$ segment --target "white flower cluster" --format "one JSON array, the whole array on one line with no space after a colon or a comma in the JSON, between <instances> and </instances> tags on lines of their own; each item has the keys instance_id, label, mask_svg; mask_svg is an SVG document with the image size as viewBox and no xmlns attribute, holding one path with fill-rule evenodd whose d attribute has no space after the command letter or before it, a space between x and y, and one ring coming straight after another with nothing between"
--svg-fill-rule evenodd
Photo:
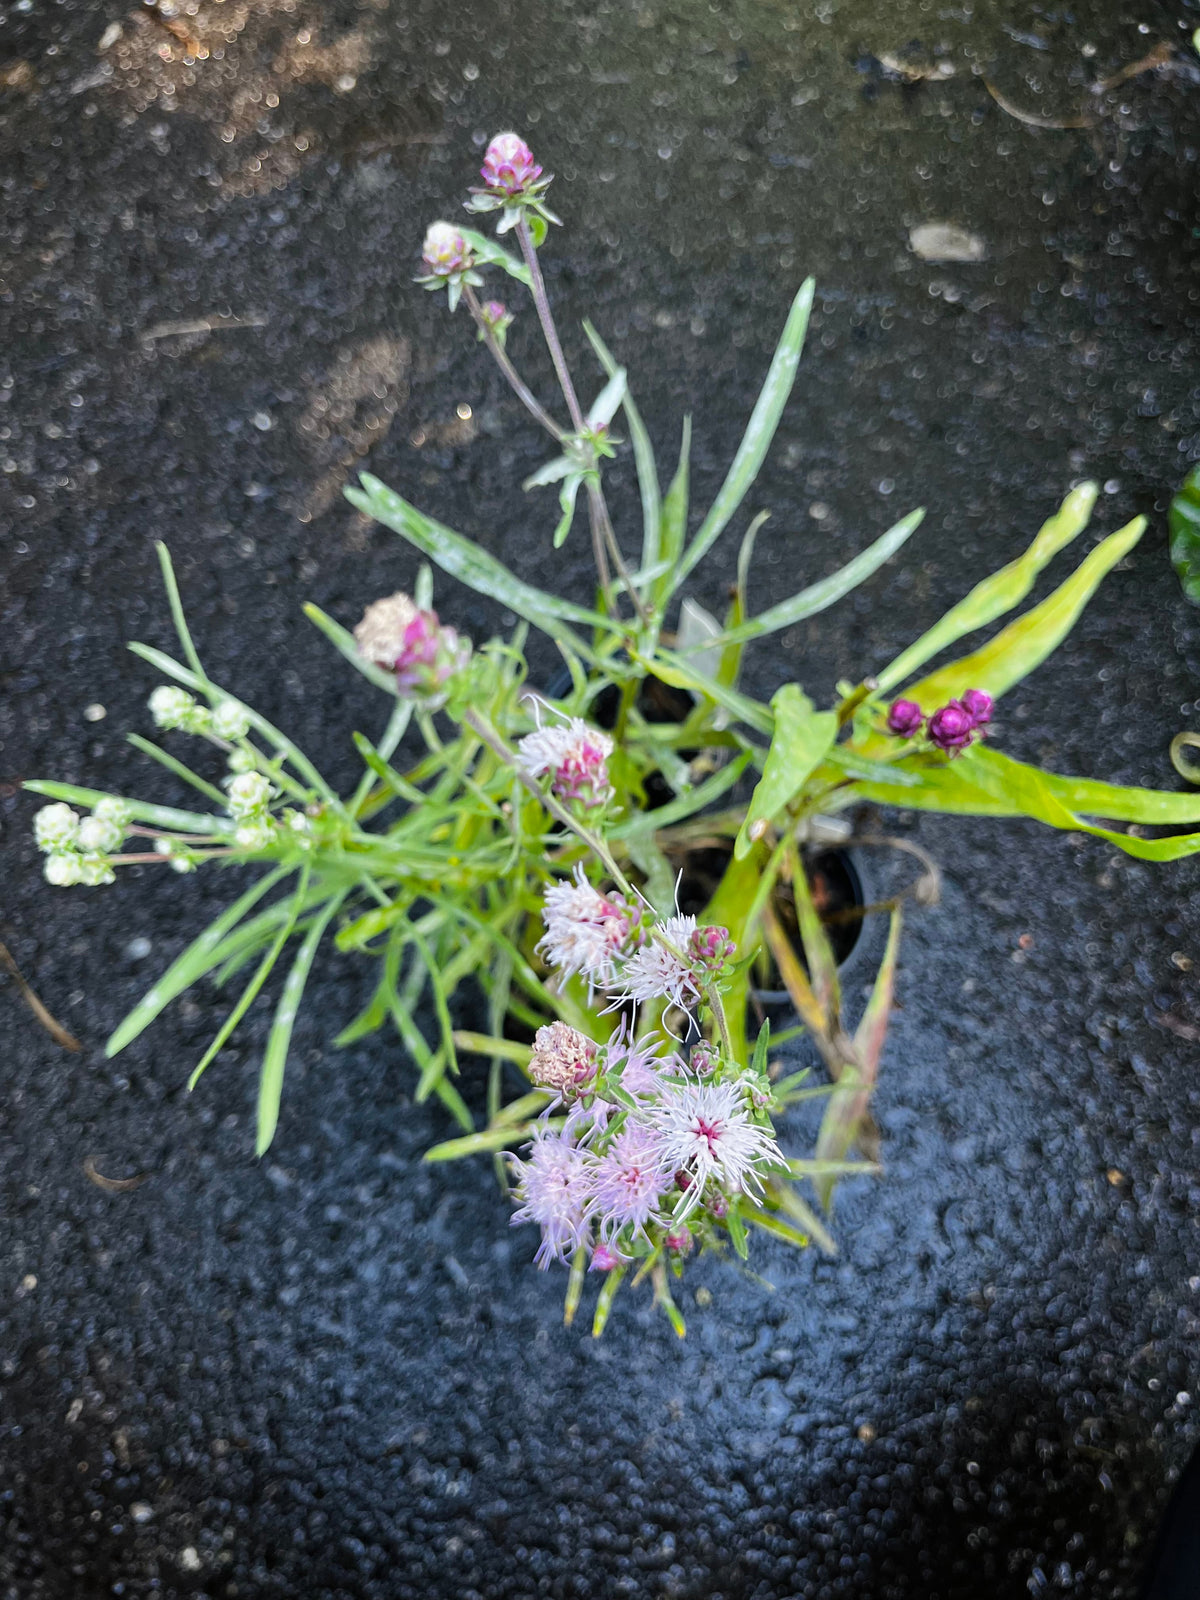
<instances>
[{"instance_id":1,"label":"white flower cluster","mask_svg":"<svg viewBox=\"0 0 1200 1600\"><path fill-rule=\"evenodd\" d=\"M164 730L179 729L188 733L210 736L226 743L236 743L247 735L250 719L243 707L232 701L222 701L211 709L202 705L191 695L177 686L161 685L151 693L148 705L157 726Z\"/></svg>"},{"instance_id":2,"label":"white flower cluster","mask_svg":"<svg viewBox=\"0 0 1200 1600\"><path fill-rule=\"evenodd\" d=\"M238 849L260 850L268 847L277 838L276 826L267 809L276 791L268 778L258 771L247 771L236 774L225 780L227 795L227 807L236 824L234 839Z\"/></svg>"},{"instance_id":3,"label":"white flower cluster","mask_svg":"<svg viewBox=\"0 0 1200 1600\"><path fill-rule=\"evenodd\" d=\"M91 816L80 817L68 804L59 802L41 808L34 817L35 839L39 849L46 855L44 874L48 883L59 887L79 885L94 886L111 883L115 877L107 856L120 850L131 818L130 808L125 802L114 797L104 797L95 803Z\"/></svg>"}]
</instances>

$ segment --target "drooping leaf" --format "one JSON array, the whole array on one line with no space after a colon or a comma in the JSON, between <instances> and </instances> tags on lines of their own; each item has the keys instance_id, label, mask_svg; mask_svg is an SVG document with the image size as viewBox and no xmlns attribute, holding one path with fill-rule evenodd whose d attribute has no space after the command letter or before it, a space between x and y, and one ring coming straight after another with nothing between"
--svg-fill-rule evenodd
<instances>
[{"instance_id":1,"label":"drooping leaf","mask_svg":"<svg viewBox=\"0 0 1200 1600\"><path fill-rule=\"evenodd\" d=\"M1200 464L1191 469L1179 490L1170 502L1168 520L1170 557L1185 596L1194 604L1200 604Z\"/></svg>"},{"instance_id":2,"label":"drooping leaf","mask_svg":"<svg viewBox=\"0 0 1200 1600\"><path fill-rule=\"evenodd\" d=\"M560 455L545 463L523 481L522 489L527 492L535 488L549 485L565 478L579 470L578 462L565 455Z\"/></svg>"},{"instance_id":3,"label":"drooping leaf","mask_svg":"<svg viewBox=\"0 0 1200 1600\"><path fill-rule=\"evenodd\" d=\"M722 633L715 642L722 646L750 641L780 630L828 608L849 593L873 573L903 545L919 525L924 515L924 508L916 508L844 566L832 574L764 612Z\"/></svg>"},{"instance_id":4,"label":"drooping leaf","mask_svg":"<svg viewBox=\"0 0 1200 1600\"><path fill-rule=\"evenodd\" d=\"M982 628L1014 608L1027 596L1036 578L1053 557L1087 527L1099 489L1095 483L1084 483L1071 490L1056 513L1044 524L1024 554L985 578L933 626L877 675L881 693L888 692L935 655L969 633Z\"/></svg>"},{"instance_id":5,"label":"drooping leaf","mask_svg":"<svg viewBox=\"0 0 1200 1600\"><path fill-rule=\"evenodd\" d=\"M821 920L799 851L793 846L788 851L793 895L807 970L817 1002L826 1020L826 1025L830 1032L840 1027L841 992L837 961L827 932Z\"/></svg>"},{"instance_id":6,"label":"drooping leaf","mask_svg":"<svg viewBox=\"0 0 1200 1600\"><path fill-rule=\"evenodd\" d=\"M401 534L450 575L484 595L501 603L551 636L565 635L576 653L590 660L593 653L577 635L561 625L567 621L610 630L613 619L524 583L487 552L455 532L418 511L370 474L361 474L362 490L347 488L344 493L360 510Z\"/></svg>"},{"instance_id":7,"label":"drooping leaf","mask_svg":"<svg viewBox=\"0 0 1200 1600\"><path fill-rule=\"evenodd\" d=\"M586 419L588 426L593 429L607 426L624 400L627 390L627 375L624 368L618 368L611 376L587 412Z\"/></svg>"},{"instance_id":8,"label":"drooping leaf","mask_svg":"<svg viewBox=\"0 0 1200 1600\"><path fill-rule=\"evenodd\" d=\"M1018 683L1053 652L1069 632L1105 575L1136 545L1146 528L1146 517L1138 517L1097 545L1068 579L1046 599L1006 627L982 648L940 669L905 690L905 697L913 700L925 710L930 712L970 688L980 688L996 699Z\"/></svg>"},{"instance_id":9,"label":"drooping leaf","mask_svg":"<svg viewBox=\"0 0 1200 1600\"><path fill-rule=\"evenodd\" d=\"M561 516L553 535L553 546L556 550L563 545L570 531L574 518L577 499L580 488L584 481L584 476L578 472L564 480L560 493L560 502Z\"/></svg>"},{"instance_id":10,"label":"drooping leaf","mask_svg":"<svg viewBox=\"0 0 1200 1600\"><path fill-rule=\"evenodd\" d=\"M745 859L753 841L764 834L772 821L799 792L808 778L833 745L837 735L837 718L835 712L818 712L797 684L787 684L778 690L771 703L774 719L773 737L761 778L756 787L735 844L735 858Z\"/></svg>"},{"instance_id":11,"label":"drooping leaf","mask_svg":"<svg viewBox=\"0 0 1200 1600\"><path fill-rule=\"evenodd\" d=\"M686 577L710 549L738 508L760 470L793 387L811 311L816 281L809 277L797 293L752 415L721 489L682 558L677 581Z\"/></svg>"}]
</instances>

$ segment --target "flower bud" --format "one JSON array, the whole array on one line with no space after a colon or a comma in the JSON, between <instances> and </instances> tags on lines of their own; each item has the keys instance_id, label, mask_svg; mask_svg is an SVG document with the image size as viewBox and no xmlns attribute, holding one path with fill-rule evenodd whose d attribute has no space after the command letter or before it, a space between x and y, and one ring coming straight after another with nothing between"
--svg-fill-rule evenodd
<instances>
[{"instance_id":1,"label":"flower bud","mask_svg":"<svg viewBox=\"0 0 1200 1600\"><path fill-rule=\"evenodd\" d=\"M494 137L488 145L480 171L484 182L489 190L512 196L518 195L529 185L541 177L543 168L535 162L532 151L520 136L512 132L505 132Z\"/></svg>"},{"instance_id":2,"label":"flower bud","mask_svg":"<svg viewBox=\"0 0 1200 1600\"><path fill-rule=\"evenodd\" d=\"M211 713L211 731L217 737L231 743L235 742L245 737L249 728L249 719L244 709L233 701L224 701L217 705Z\"/></svg>"},{"instance_id":3,"label":"flower bud","mask_svg":"<svg viewBox=\"0 0 1200 1600\"><path fill-rule=\"evenodd\" d=\"M726 963L736 952L736 945L730 938L728 929L717 925L698 926L689 937L687 951L689 958L712 975L719 973Z\"/></svg>"},{"instance_id":4,"label":"flower bud","mask_svg":"<svg viewBox=\"0 0 1200 1600\"><path fill-rule=\"evenodd\" d=\"M80 819L76 812L63 802L41 807L34 817L34 833L38 848L45 852L68 850L76 844L80 826Z\"/></svg>"},{"instance_id":5,"label":"flower bud","mask_svg":"<svg viewBox=\"0 0 1200 1600\"><path fill-rule=\"evenodd\" d=\"M133 816L132 808L127 801L115 796L104 796L93 805L93 815L111 823L122 830L122 838L127 830Z\"/></svg>"},{"instance_id":6,"label":"flower bud","mask_svg":"<svg viewBox=\"0 0 1200 1600\"><path fill-rule=\"evenodd\" d=\"M50 851L44 865L44 875L47 882L53 886L62 887L72 886L81 882L81 858L73 851Z\"/></svg>"},{"instance_id":7,"label":"flower bud","mask_svg":"<svg viewBox=\"0 0 1200 1600\"><path fill-rule=\"evenodd\" d=\"M959 753L971 743L975 728L975 723L970 712L957 700L953 700L937 711L929 718L928 735L933 744L953 756Z\"/></svg>"},{"instance_id":8,"label":"flower bud","mask_svg":"<svg viewBox=\"0 0 1200 1600\"><path fill-rule=\"evenodd\" d=\"M450 223L439 221L430 225L424 237L422 263L428 275L437 278L448 278L452 275L469 270L473 263L472 251L461 233Z\"/></svg>"},{"instance_id":9,"label":"flower bud","mask_svg":"<svg viewBox=\"0 0 1200 1600\"><path fill-rule=\"evenodd\" d=\"M178 729L192 733L202 733L207 731L212 719L207 708L199 705L193 697L181 688L171 685L161 685L155 689L150 697L148 705L157 727L165 730Z\"/></svg>"},{"instance_id":10,"label":"flower bud","mask_svg":"<svg viewBox=\"0 0 1200 1600\"><path fill-rule=\"evenodd\" d=\"M683 1255L689 1254L693 1247L693 1237L689 1229L682 1225L676 1229L667 1233L665 1242L668 1248Z\"/></svg>"},{"instance_id":11,"label":"flower bud","mask_svg":"<svg viewBox=\"0 0 1200 1600\"><path fill-rule=\"evenodd\" d=\"M115 881L115 875L105 856L97 854L88 854L79 858L79 876L77 881L84 886L99 886L109 884Z\"/></svg>"},{"instance_id":12,"label":"flower bud","mask_svg":"<svg viewBox=\"0 0 1200 1600\"><path fill-rule=\"evenodd\" d=\"M701 1039L691 1047L688 1059L689 1069L698 1076L707 1076L714 1072L720 1063L720 1051L711 1041Z\"/></svg>"},{"instance_id":13,"label":"flower bud","mask_svg":"<svg viewBox=\"0 0 1200 1600\"><path fill-rule=\"evenodd\" d=\"M78 837L78 846L84 852L106 855L120 849L124 836L123 829L100 815L93 815L83 819L79 826Z\"/></svg>"},{"instance_id":14,"label":"flower bud","mask_svg":"<svg viewBox=\"0 0 1200 1600\"><path fill-rule=\"evenodd\" d=\"M622 1258L602 1241L598 1241L594 1247L589 1271L610 1271L621 1264Z\"/></svg>"},{"instance_id":15,"label":"flower bud","mask_svg":"<svg viewBox=\"0 0 1200 1600\"><path fill-rule=\"evenodd\" d=\"M920 707L915 702L901 699L893 703L889 710L887 721L888 732L899 737L909 739L918 737L925 719Z\"/></svg>"},{"instance_id":16,"label":"flower bud","mask_svg":"<svg viewBox=\"0 0 1200 1600\"><path fill-rule=\"evenodd\" d=\"M256 770L256 759L252 752L243 748L236 748L228 755L227 764L229 771L233 774L242 774Z\"/></svg>"},{"instance_id":17,"label":"flower bud","mask_svg":"<svg viewBox=\"0 0 1200 1600\"><path fill-rule=\"evenodd\" d=\"M528 1069L530 1079L536 1086L551 1090L565 1099L576 1095L595 1079L597 1068L597 1046L578 1030L559 1020L538 1029Z\"/></svg>"},{"instance_id":18,"label":"flower bud","mask_svg":"<svg viewBox=\"0 0 1200 1600\"><path fill-rule=\"evenodd\" d=\"M971 718L976 729L982 728L991 721L994 703L992 697L984 691L969 688L961 697L961 705Z\"/></svg>"},{"instance_id":19,"label":"flower bud","mask_svg":"<svg viewBox=\"0 0 1200 1600\"><path fill-rule=\"evenodd\" d=\"M237 848L247 850L263 850L269 848L276 840L276 831L274 825L268 817L261 817L247 820L235 830L234 838Z\"/></svg>"},{"instance_id":20,"label":"flower bud","mask_svg":"<svg viewBox=\"0 0 1200 1600\"><path fill-rule=\"evenodd\" d=\"M248 772L235 776L227 782L228 810L233 818L254 818L265 809L274 791L270 782L262 773Z\"/></svg>"}]
</instances>

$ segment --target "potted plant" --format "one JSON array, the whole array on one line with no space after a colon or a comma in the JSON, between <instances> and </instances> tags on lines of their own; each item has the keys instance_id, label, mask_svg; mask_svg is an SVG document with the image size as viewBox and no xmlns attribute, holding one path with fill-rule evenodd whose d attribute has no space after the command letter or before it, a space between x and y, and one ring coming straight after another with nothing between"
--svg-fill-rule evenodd
<instances>
[{"instance_id":1,"label":"potted plant","mask_svg":"<svg viewBox=\"0 0 1200 1600\"><path fill-rule=\"evenodd\" d=\"M417 1099L438 1096L459 1128L428 1160L491 1153L516 1199L515 1218L540 1225L539 1265L567 1264L566 1318L574 1316L589 1269L601 1279L592 1328L600 1333L621 1283L647 1278L674 1327L684 1329L669 1287L695 1249L730 1249L745 1258L752 1231L834 1247L824 1217L839 1177L878 1168L870 1105L882 1058L902 923L901 898L883 905L889 934L861 1017L845 1019L835 947L804 852L846 838L846 814L863 802L998 818L1022 816L1094 836L1145 860L1171 860L1200 850L1200 832L1148 837L1145 828L1200 822L1200 795L1129 788L1050 773L1004 756L993 737L996 703L1061 643L1102 578L1142 537L1142 517L1100 540L1056 590L961 656L958 642L1016 612L1049 562L1088 527L1097 487L1076 485L1023 553L982 582L890 663L865 662L859 679L821 686L822 705L788 681L765 703L739 686L746 648L833 605L900 551L922 520L912 511L839 570L756 612L752 584L757 515L744 530L725 617L711 617L688 596L689 577L742 510L793 386L813 299L811 279L797 293L757 402L715 501L697 518L689 497L689 424L665 488L623 367L588 323L597 394L586 407L565 359L541 272L549 180L518 135L493 139L468 204L517 249L468 227L438 221L425 235L423 284L469 314L482 344L553 441L554 454L524 487L558 486L557 549L585 522L597 575L594 596L574 600L534 585L367 473L346 495L448 576L499 602L520 619L512 635L472 647L433 610L432 566L423 564L413 592L371 599L353 630L309 605L307 613L335 650L387 698L386 726L376 739L354 734L364 773L351 794L339 795L289 737L209 675L191 637L166 548L159 555L182 658L131 645L165 680L149 697L155 724L206 745L207 775L165 746L130 738L204 800L204 809L179 809L44 780L25 785L50 800L33 819L50 884L108 884L122 863L154 863L186 873L211 863L256 867L252 881L160 978L107 1044L116 1054L194 982L242 983L227 1019L191 1076L193 1085L289 953L259 1079L257 1153L275 1138L292 1027L311 968L326 939L377 961L377 989L338 1042L393 1030L414 1063ZM505 348L511 310L479 294L491 269L528 294L546 342L565 415L542 403ZM783 1071L755 994L770 960L825 1073ZM643 510L639 552L616 534L602 476L620 446L612 426L626 430ZM824 1102L812 1155L784 1154L774 1120L808 1098ZM566 674L550 693L528 686L525 647L530 628L554 642ZM482 1113L459 1090L460 1060L470 1051L491 1063ZM428 995L438 1031L426 1038L413 1014ZM914 887L930 900L937 876L928 864Z\"/></svg>"}]
</instances>

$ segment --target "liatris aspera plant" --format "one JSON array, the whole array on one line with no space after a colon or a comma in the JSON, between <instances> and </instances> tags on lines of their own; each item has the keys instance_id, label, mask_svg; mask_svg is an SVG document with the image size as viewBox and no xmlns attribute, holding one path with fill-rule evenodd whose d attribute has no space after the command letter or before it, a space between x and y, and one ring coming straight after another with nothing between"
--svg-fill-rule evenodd
<instances>
[{"instance_id":1,"label":"liatris aspera plant","mask_svg":"<svg viewBox=\"0 0 1200 1600\"><path fill-rule=\"evenodd\" d=\"M593 1325L600 1332L621 1282L647 1278L675 1328L684 1328L667 1283L697 1251L730 1249L745 1258L751 1229L833 1250L831 1233L798 1185L809 1182L826 1212L842 1175L879 1170L870 1106L881 1063L901 930L901 900L889 903L887 944L862 1016L846 1024L834 952L805 872L805 847L852 831L840 815L862 802L996 818L1027 816L1157 861L1200 850L1200 832L1147 837L1146 828L1200 822L1200 797L1055 775L1002 754L997 703L1064 639L1099 582L1141 538L1142 517L1102 539L1058 588L965 655L926 665L1020 606L1046 565L1089 525L1097 487L1077 485L1023 553L984 580L895 659L833 686L824 710L793 682L764 702L738 687L745 647L830 607L898 553L922 520L914 510L838 571L753 615L752 556L761 513L744 530L728 615L712 618L685 593L690 576L740 513L792 390L814 294L811 279L797 293L759 398L716 499L697 520L689 507L689 424L666 492L624 370L589 323L599 391L586 408L564 355L541 271L551 180L521 137L508 132L491 141L467 208L516 240L518 255L468 227L435 222L425 236L420 282L466 312L513 391L554 441L556 452L525 487L559 486L555 548L569 538L582 500L597 575L590 602L539 589L366 473L347 497L443 570L522 619L513 636L474 648L436 615L430 566L422 565L413 595L368 596L354 631L309 605L305 610L333 647L385 695L390 711L378 741L354 734L364 773L351 795L339 795L288 736L209 677L190 635L167 551L159 554L183 661L138 643L130 647L166 681L148 699L161 734L208 747L206 776L160 744L130 736L205 801L205 810L177 809L49 781L26 785L51 800L33 819L51 885L108 884L123 863L161 864L186 873L214 861L257 870L232 903L172 964L107 1043L114 1055L195 982L246 979L241 994L191 1078L195 1084L293 945L259 1077L257 1152L275 1137L291 1032L307 979L325 938L378 961L377 990L337 1043L392 1028L416 1069L415 1098L439 1097L460 1131L427 1153L431 1161L490 1152L516 1200L514 1220L539 1226L538 1264L567 1263L569 1321L590 1271L601 1281ZM567 417L560 421L510 359L504 339L515 312L476 293L497 270L530 299ZM627 431L642 504L640 551L617 536L603 490L619 417ZM723 840L728 864L706 907L682 910L675 898L691 845ZM774 1124L799 1099L825 1102L815 1152L804 1160L784 1155ZM570 683L560 695L527 689L524 647L531 626L554 642ZM799 1020L773 1040L752 1003L753 985L772 958ZM786 1072L770 1052L801 1031L815 1044L825 1076ZM469 1106L459 1088L459 1057L472 1051L490 1060L485 1106ZM679 720L651 717L648 690L678 694ZM427 1037L414 1016L424 995L437 1028Z\"/></svg>"}]
</instances>

